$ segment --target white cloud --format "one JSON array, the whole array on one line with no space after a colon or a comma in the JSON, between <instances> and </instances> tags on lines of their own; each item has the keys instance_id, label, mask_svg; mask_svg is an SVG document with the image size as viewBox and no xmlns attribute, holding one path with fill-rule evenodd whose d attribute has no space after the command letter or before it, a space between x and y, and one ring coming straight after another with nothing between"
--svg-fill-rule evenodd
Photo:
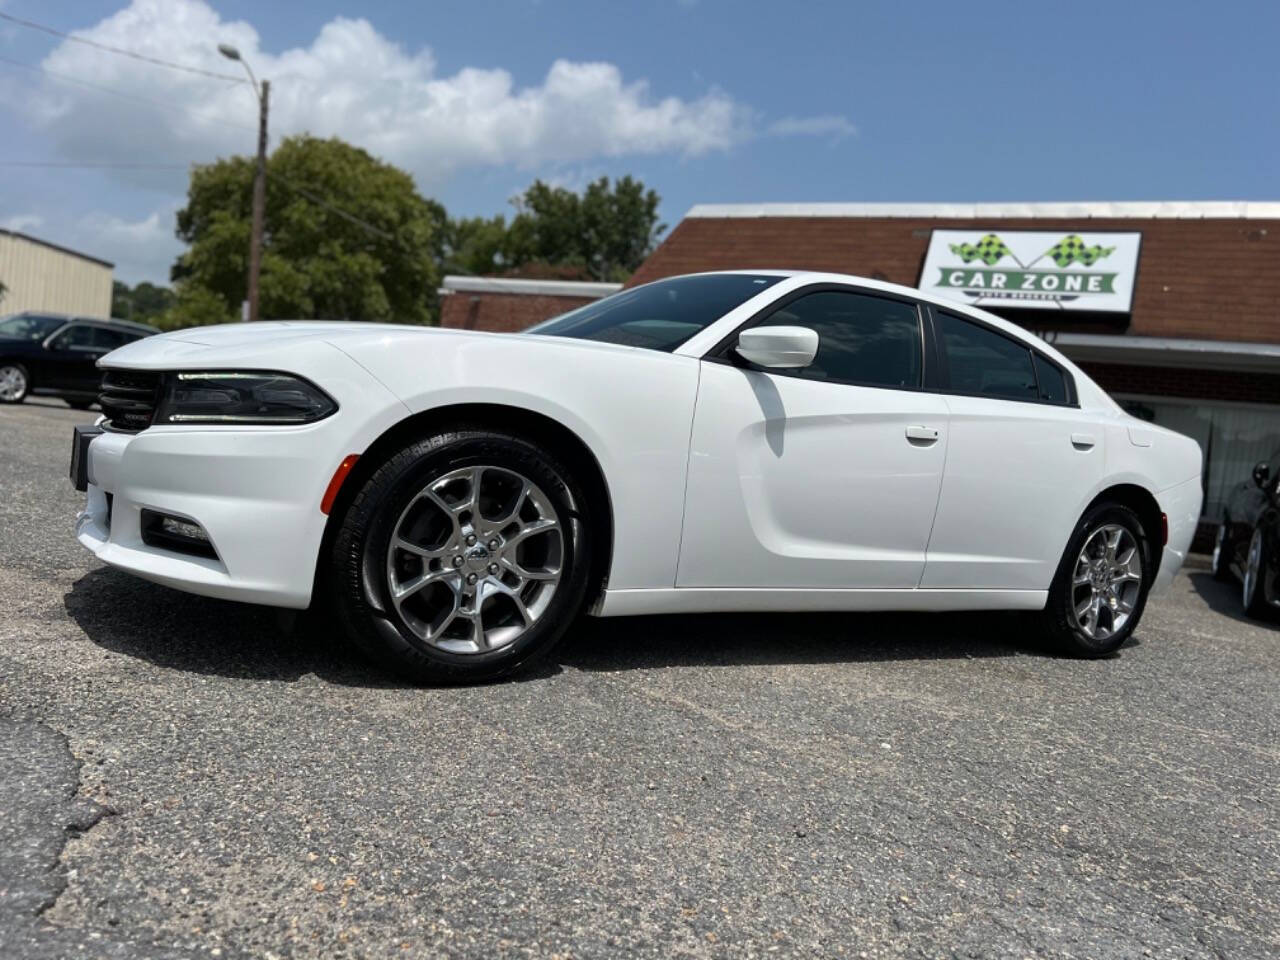
<instances>
[{"instance_id":1,"label":"white cloud","mask_svg":"<svg viewBox=\"0 0 1280 960\"><path fill-rule=\"evenodd\" d=\"M17 232L28 232L39 228L44 222L44 218L37 214L15 214L0 220L0 227Z\"/></svg>"},{"instance_id":2,"label":"white cloud","mask_svg":"<svg viewBox=\"0 0 1280 960\"><path fill-rule=\"evenodd\" d=\"M725 151L756 136L849 136L855 129L844 116L788 117L768 125L756 111L713 86L695 97L665 95L607 62L554 61L540 80L523 86L501 68L469 67L443 76L430 49L407 50L381 34L367 20L338 17L325 24L309 44L276 53L263 51L256 29L244 21L223 19L205 0L132 0L131 4L76 36L236 78L243 68L217 54L218 43L235 45L259 77L271 80L270 125L273 143L298 132L341 137L413 173L424 190L431 193L456 172L483 167L523 171L574 185L611 158L660 154L690 157ZM66 40L50 51L29 87L16 80L4 99L27 113L64 161L99 164L174 164L177 169L110 169L103 175L166 197L163 208L135 220L99 213L60 223L67 243L115 261L120 279L164 281L181 245L173 235L173 214L187 185L186 164L253 150L258 108L249 85L166 69Z\"/></svg>"},{"instance_id":3,"label":"white cloud","mask_svg":"<svg viewBox=\"0 0 1280 960\"><path fill-rule=\"evenodd\" d=\"M817 115L806 117L785 117L769 125L767 131L770 136L832 136L840 138L856 134L856 128L844 115Z\"/></svg>"},{"instance_id":4,"label":"white cloud","mask_svg":"<svg viewBox=\"0 0 1280 960\"><path fill-rule=\"evenodd\" d=\"M225 21L202 0L138 0L77 36L222 73L239 73L240 66L217 55L216 43L235 44L260 77L270 79L272 140L297 132L340 136L414 172L425 183L439 182L462 166L512 165L522 168L636 154L698 155L726 149L751 135L752 112L721 91L713 90L695 98L656 97L644 80L627 80L613 63L556 60L539 83L521 88L506 70L472 67L441 77L430 50L408 52L383 36L366 20L337 18L324 25L311 45L273 54L262 51L256 31L243 21ZM199 161L252 148L256 106L248 86L172 71L65 41L42 62L47 72L89 80L136 99L113 98L79 86L47 80L29 107L68 157L116 161L152 159L158 162Z\"/></svg>"},{"instance_id":5,"label":"white cloud","mask_svg":"<svg viewBox=\"0 0 1280 960\"><path fill-rule=\"evenodd\" d=\"M113 261L115 278L131 284L144 280L161 283L167 282L169 268L183 248L175 233L175 208L171 206L154 211L147 216L135 221L99 212L89 214L71 228L67 245Z\"/></svg>"}]
</instances>

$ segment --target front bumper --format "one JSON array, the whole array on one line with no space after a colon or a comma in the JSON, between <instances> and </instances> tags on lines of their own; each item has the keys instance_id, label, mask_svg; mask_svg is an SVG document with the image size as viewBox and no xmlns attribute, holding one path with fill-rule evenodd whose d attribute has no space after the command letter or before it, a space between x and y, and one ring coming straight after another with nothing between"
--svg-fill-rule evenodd
<instances>
[{"instance_id":1,"label":"front bumper","mask_svg":"<svg viewBox=\"0 0 1280 960\"><path fill-rule=\"evenodd\" d=\"M1163 549L1160 566L1152 588L1152 593L1161 591L1169 586L1185 560L1196 532L1202 504L1203 493L1200 479L1196 477L1158 493L1155 498L1168 523L1168 540Z\"/></svg>"},{"instance_id":2,"label":"front bumper","mask_svg":"<svg viewBox=\"0 0 1280 960\"><path fill-rule=\"evenodd\" d=\"M307 369L339 403L338 413L306 426L154 426L137 433L105 432L87 444L87 502L74 523L77 539L103 562L157 583L206 596L298 609L309 606L320 547L328 518L319 508L327 485L345 456L362 453L376 437L406 415L408 410L380 384L342 354L325 347L326 370ZM143 509L198 523L208 535L216 557L197 556L143 541Z\"/></svg>"},{"instance_id":3,"label":"front bumper","mask_svg":"<svg viewBox=\"0 0 1280 960\"><path fill-rule=\"evenodd\" d=\"M76 519L76 537L102 561L158 583L209 596L297 608L309 605L318 551L326 520L318 507L328 480L319 464L329 463L329 475L341 459L316 457L314 448L328 446L315 428L288 431L172 432L152 428L139 434L104 433L89 444L87 503ZM195 521L207 532L217 558L194 556L143 543L141 516L143 508Z\"/></svg>"}]
</instances>

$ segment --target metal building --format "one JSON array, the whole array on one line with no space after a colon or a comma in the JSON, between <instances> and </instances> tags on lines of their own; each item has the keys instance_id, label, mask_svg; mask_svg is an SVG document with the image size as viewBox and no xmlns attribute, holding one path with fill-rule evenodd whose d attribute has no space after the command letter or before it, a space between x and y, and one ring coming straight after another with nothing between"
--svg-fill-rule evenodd
<instances>
[{"instance_id":1,"label":"metal building","mask_svg":"<svg viewBox=\"0 0 1280 960\"><path fill-rule=\"evenodd\" d=\"M29 311L46 312L94 318L109 318L112 298L112 263L14 231L0 229L0 282L6 289L0 304L0 315Z\"/></svg>"}]
</instances>

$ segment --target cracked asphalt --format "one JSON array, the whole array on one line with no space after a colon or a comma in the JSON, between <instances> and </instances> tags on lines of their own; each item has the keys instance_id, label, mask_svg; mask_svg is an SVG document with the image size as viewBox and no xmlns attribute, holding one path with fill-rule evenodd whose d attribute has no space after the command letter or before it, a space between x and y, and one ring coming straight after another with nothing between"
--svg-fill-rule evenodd
<instances>
[{"instance_id":1,"label":"cracked asphalt","mask_svg":"<svg viewBox=\"0 0 1280 960\"><path fill-rule=\"evenodd\" d=\"M91 418L51 400L0 410L0 955L11 957L716 957L785 956L1262 958L1280 955L1280 628L1242 619L1235 589L1192 569L1151 605L1133 642L1106 662L1055 658L1013 617L947 616L674 617L585 622L546 670L521 682L447 690L408 688L372 670L313 627L288 630L271 611L182 595L102 568L72 540L78 498L65 479L72 424Z\"/></svg>"}]
</instances>

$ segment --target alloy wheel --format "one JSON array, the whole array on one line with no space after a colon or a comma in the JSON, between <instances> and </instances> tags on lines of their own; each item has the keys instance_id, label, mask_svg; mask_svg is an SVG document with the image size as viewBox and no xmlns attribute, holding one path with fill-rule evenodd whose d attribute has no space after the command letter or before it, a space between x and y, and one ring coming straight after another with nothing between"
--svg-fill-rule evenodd
<instances>
[{"instance_id":1,"label":"alloy wheel","mask_svg":"<svg viewBox=\"0 0 1280 960\"><path fill-rule=\"evenodd\" d=\"M1091 640L1106 640L1124 628L1132 616L1140 596L1143 576L1140 546L1131 532L1121 524L1106 524L1094 530L1086 539L1075 564L1072 580L1071 602L1073 618L1077 627Z\"/></svg>"},{"instance_id":2,"label":"alloy wheel","mask_svg":"<svg viewBox=\"0 0 1280 960\"><path fill-rule=\"evenodd\" d=\"M439 649L453 654L481 654L510 646L536 624L548 608L560 582L565 554L564 531L559 515L544 491L529 479L510 469L494 466L473 466L450 471L424 485L402 512L393 529L386 559L388 594L400 618L418 638Z\"/></svg>"},{"instance_id":3,"label":"alloy wheel","mask_svg":"<svg viewBox=\"0 0 1280 960\"><path fill-rule=\"evenodd\" d=\"M7 365L0 368L0 400L12 402L21 398L25 395L27 388L27 381L24 372L16 366Z\"/></svg>"}]
</instances>

